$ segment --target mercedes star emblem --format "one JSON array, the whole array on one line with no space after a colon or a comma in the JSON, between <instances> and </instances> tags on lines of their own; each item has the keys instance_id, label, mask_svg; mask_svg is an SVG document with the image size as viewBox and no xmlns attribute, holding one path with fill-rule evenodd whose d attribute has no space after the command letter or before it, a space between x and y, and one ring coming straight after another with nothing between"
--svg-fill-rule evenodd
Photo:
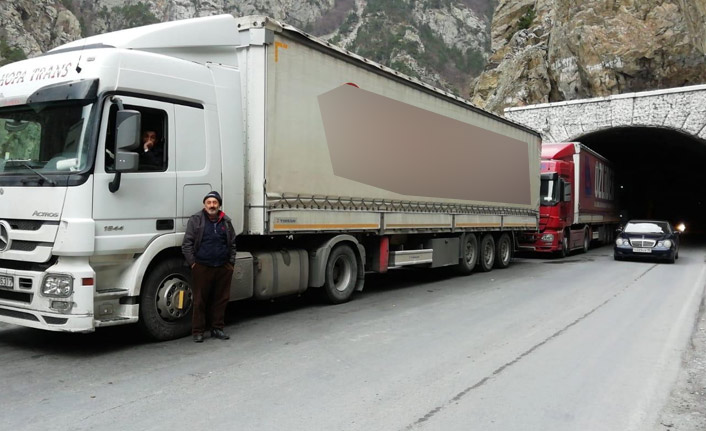
<instances>
[{"instance_id":1,"label":"mercedes star emblem","mask_svg":"<svg viewBox=\"0 0 706 431\"><path fill-rule=\"evenodd\" d=\"M10 231L10 226L7 222L3 220L4 221L0 221L0 252L4 252L10 248L10 244L11 242L9 233Z\"/></svg>"}]
</instances>

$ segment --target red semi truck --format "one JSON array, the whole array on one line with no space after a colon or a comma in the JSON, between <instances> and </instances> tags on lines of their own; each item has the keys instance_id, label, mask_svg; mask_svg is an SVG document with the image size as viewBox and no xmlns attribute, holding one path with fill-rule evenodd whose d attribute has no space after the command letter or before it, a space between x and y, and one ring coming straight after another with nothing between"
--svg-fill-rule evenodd
<instances>
[{"instance_id":1,"label":"red semi truck","mask_svg":"<svg viewBox=\"0 0 706 431\"><path fill-rule=\"evenodd\" d=\"M563 256L576 249L587 251L591 242L606 243L612 241L619 219L615 198L615 190L614 171L609 161L600 155L578 142L542 144L541 157L540 219L539 232L525 235L521 239L521 248L543 253L557 253Z\"/></svg>"}]
</instances>

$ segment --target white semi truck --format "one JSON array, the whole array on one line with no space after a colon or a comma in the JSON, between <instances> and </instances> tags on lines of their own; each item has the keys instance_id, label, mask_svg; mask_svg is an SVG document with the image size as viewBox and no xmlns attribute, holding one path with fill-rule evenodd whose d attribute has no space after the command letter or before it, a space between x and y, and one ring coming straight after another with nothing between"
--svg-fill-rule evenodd
<instances>
[{"instance_id":1,"label":"white semi truck","mask_svg":"<svg viewBox=\"0 0 706 431\"><path fill-rule=\"evenodd\" d=\"M39 57L0 67L0 322L57 331L88 332L104 326L137 323L155 339L169 339L189 334L192 297L189 272L180 251L188 216L200 210L205 193L218 189L239 236L237 260L230 299L269 299L317 288L332 303L342 303L363 286L366 272L384 272L391 268L456 266L461 273L508 266L518 232L538 229L540 136L532 130L477 109L464 100L317 39L290 26L263 16L236 17L224 15L151 25L91 37L60 46ZM162 163L143 165L138 157L139 135L145 130L155 130L163 148Z\"/></svg>"}]
</instances>

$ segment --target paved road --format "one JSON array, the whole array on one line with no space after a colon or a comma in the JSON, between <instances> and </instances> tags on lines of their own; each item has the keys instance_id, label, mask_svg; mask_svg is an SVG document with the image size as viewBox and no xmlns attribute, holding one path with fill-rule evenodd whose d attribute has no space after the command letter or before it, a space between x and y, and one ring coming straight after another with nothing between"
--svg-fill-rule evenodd
<instances>
[{"instance_id":1,"label":"paved road","mask_svg":"<svg viewBox=\"0 0 706 431\"><path fill-rule=\"evenodd\" d=\"M302 297L273 304L237 304L229 310L227 331L234 337L226 342L210 339L197 345L188 338L166 343L140 343L129 328L110 328L88 335L49 333L4 325L0 329L0 430L227 429L250 430L640 430L652 428L678 374L682 356L691 335L706 281L705 247L684 247L677 265L613 261L610 248L605 247L561 260L519 259L508 269L456 278L447 271L406 271L368 278L366 290L350 303L332 307Z\"/></svg>"}]
</instances>

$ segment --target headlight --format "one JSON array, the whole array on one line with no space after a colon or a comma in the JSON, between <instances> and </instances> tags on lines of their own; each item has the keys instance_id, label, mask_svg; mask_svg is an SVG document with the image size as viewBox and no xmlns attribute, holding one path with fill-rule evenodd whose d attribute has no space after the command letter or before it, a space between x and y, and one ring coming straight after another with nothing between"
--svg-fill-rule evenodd
<instances>
[{"instance_id":1,"label":"headlight","mask_svg":"<svg viewBox=\"0 0 706 431\"><path fill-rule=\"evenodd\" d=\"M667 240L659 241L657 245L660 246L667 248L671 248L672 244L672 241L668 239Z\"/></svg>"},{"instance_id":2,"label":"headlight","mask_svg":"<svg viewBox=\"0 0 706 431\"><path fill-rule=\"evenodd\" d=\"M621 246L625 246L629 245L629 241L627 239L623 238L617 238L615 242L616 245L620 247Z\"/></svg>"},{"instance_id":3,"label":"headlight","mask_svg":"<svg viewBox=\"0 0 706 431\"><path fill-rule=\"evenodd\" d=\"M44 277L41 291L43 295L57 297L69 297L73 292L73 277L69 275L50 274Z\"/></svg>"},{"instance_id":4,"label":"headlight","mask_svg":"<svg viewBox=\"0 0 706 431\"><path fill-rule=\"evenodd\" d=\"M554 235L552 234L544 234L543 236L542 234L541 240L547 242L553 242L554 240Z\"/></svg>"}]
</instances>

